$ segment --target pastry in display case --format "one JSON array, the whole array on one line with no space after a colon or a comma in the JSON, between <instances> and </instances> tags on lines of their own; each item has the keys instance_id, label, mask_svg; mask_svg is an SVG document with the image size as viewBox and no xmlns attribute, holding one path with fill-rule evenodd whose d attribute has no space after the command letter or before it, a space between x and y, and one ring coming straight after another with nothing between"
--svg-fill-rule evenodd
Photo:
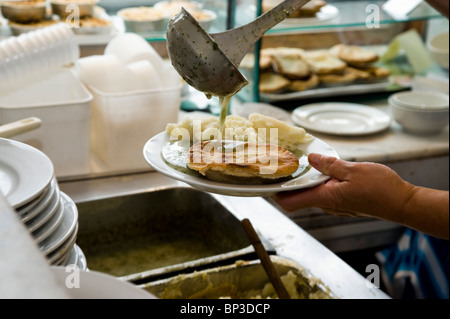
<instances>
[{"instance_id":1,"label":"pastry in display case","mask_svg":"<svg viewBox=\"0 0 450 319\"><path fill-rule=\"evenodd\" d=\"M142 33L155 32L165 33L169 20L173 17L183 8L190 12L192 16L196 19L205 30L209 30L213 22L217 16L213 11L204 9L202 3L194 1L163 1L157 2L152 6L127 7L118 11L118 16L122 18L125 24L126 31Z\"/></svg>"},{"instance_id":2,"label":"pastry in display case","mask_svg":"<svg viewBox=\"0 0 450 319\"><path fill-rule=\"evenodd\" d=\"M276 103L286 101L325 98L347 95L354 95L390 92L407 89L412 84L412 79L417 73L403 47L394 58L387 59L386 54L391 44L396 41L397 37L411 30L417 33L421 43L417 44L424 47L427 24L429 20L444 17L424 2L422 8L400 19L392 17L389 12L384 10L386 1L376 1L370 4L366 1L341 1L333 0L325 1L319 0L310 2L297 12L266 32L262 39L241 63L240 70L248 79L250 84L237 95L245 102L261 102ZM237 26L247 24L266 11L278 4L281 0L244 0L236 2L235 19ZM335 12L324 19L324 13L331 9Z\"/></svg>"},{"instance_id":3,"label":"pastry in display case","mask_svg":"<svg viewBox=\"0 0 450 319\"><path fill-rule=\"evenodd\" d=\"M22 1L0 1L0 5L2 14L10 33L14 36L31 31L47 27L54 24L61 23L65 23L71 27L75 34L87 34L91 35L100 34L116 34L118 31L111 18L99 4L100 0L34 0L28 1L24 0Z\"/></svg>"},{"instance_id":4,"label":"pastry in display case","mask_svg":"<svg viewBox=\"0 0 450 319\"><path fill-rule=\"evenodd\" d=\"M341 85L345 85L359 83L372 83L382 81L387 81L390 74L390 70L373 65L379 58L377 54L361 47L339 44L327 50L316 50L308 51L296 48L289 48L281 47L277 48L261 49L261 55L265 64L260 66L262 72L259 84L259 91L262 93L273 93L300 92L319 87L336 87Z\"/></svg>"}]
</instances>

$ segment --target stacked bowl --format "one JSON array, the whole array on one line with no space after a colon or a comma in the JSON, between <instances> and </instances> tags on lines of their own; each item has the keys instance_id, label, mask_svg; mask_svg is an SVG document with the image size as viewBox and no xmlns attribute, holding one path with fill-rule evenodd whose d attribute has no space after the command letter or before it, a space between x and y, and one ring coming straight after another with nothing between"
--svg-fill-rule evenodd
<instances>
[{"instance_id":1,"label":"stacked bowl","mask_svg":"<svg viewBox=\"0 0 450 319\"><path fill-rule=\"evenodd\" d=\"M86 263L84 255L80 248L75 243L78 232L78 210L72 199L60 190L55 176L52 162L44 153L26 144L8 139L0 138L0 190L6 198L11 207L16 211L18 217L29 231L34 241L46 258L50 265L68 265L75 264L81 269L86 269Z\"/></svg>"},{"instance_id":2,"label":"stacked bowl","mask_svg":"<svg viewBox=\"0 0 450 319\"><path fill-rule=\"evenodd\" d=\"M390 112L395 121L400 124L405 131L411 133L421 135L428 135L437 134L444 130L449 125L449 98L448 94L437 92L408 91L394 94L389 97Z\"/></svg>"}]
</instances>

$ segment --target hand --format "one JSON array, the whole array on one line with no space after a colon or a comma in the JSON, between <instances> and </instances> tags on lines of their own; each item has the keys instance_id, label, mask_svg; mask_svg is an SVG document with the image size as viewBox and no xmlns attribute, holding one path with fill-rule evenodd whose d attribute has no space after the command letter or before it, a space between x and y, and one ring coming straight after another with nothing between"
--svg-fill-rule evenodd
<instances>
[{"instance_id":1,"label":"hand","mask_svg":"<svg viewBox=\"0 0 450 319\"><path fill-rule=\"evenodd\" d=\"M275 200L286 210L290 211L310 207L318 207L329 213L341 216L377 217L397 221L402 220L401 216L390 216L392 211L401 212L408 199L409 191L413 186L403 180L391 169L384 165L373 163L359 163L343 161L336 158L317 154L310 154L308 158L311 165L320 172L331 177L327 182L314 188L310 189L276 194Z\"/></svg>"},{"instance_id":2,"label":"hand","mask_svg":"<svg viewBox=\"0 0 450 319\"><path fill-rule=\"evenodd\" d=\"M385 165L373 163L362 163L350 162L331 157L318 154L310 154L308 159L312 167L332 178L326 182L310 189L280 193L273 198L286 212L311 207L322 208L325 212L343 216L373 217L390 221L448 240L449 236L449 192L416 186L405 181L394 171Z\"/></svg>"}]
</instances>

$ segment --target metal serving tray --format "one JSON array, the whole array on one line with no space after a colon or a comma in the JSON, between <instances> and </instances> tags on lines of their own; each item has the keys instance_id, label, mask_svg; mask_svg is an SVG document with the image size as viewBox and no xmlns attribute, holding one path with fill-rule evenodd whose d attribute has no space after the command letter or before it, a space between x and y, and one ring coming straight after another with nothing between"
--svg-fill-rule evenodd
<instances>
[{"instance_id":1,"label":"metal serving tray","mask_svg":"<svg viewBox=\"0 0 450 319\"><path fill-rule=\"evenodd\" d=\"M278 298L259 260L253 260L251 261L243 261L228 265L176 276L140 285L139 287L148 291L160 298L165 299L212 299L225 298L238 299L261 298ZM313 277L298 264L288 259L277 256L271 256L271 259L289 294L292 299L326 299L335 298L330 290L318 279Z\"/></svg>"},{"instance_id":2,"label":"metal serving tray","mask_svg":"<svg viewBox=\"0 0 450 319\"><path fill-rule=\"evenodd\" d=\"M139 193L78 203L79 217L79 229L77 243L85 254L88 268L115 276L124 280L136 282L149 280L176 272L185 272L206 265L211 265L252 254L254 251L240 224L240 219L232 213L216 198L207 193L188 188L179 187ZM271 250L265 240L266 249Z\"/></svg>"}]
</instances>

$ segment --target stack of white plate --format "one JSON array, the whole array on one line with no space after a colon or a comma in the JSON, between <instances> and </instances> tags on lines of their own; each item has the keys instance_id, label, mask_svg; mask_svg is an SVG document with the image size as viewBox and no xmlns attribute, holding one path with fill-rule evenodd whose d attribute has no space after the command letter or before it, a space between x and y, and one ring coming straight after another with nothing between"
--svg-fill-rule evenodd
<instances>
[{"instance_id":1,"label":"stack of white plate","mask_svg":"<svg viewBox=\"0 0 450 319\"><path fill-rule=\"evenodd\" d=\"M84 255L80 248L75 244L78 232L78 210L72 199L60 190L54 174L54 168L50 159L43 153L35 148L23 143L8 139L0 138L0 192L4 195L11 206L17 213L19 218L27 228L41 251L51 265L65 265L74 264L85 270L86 264Z\"/></svg>"}]
</instances>

